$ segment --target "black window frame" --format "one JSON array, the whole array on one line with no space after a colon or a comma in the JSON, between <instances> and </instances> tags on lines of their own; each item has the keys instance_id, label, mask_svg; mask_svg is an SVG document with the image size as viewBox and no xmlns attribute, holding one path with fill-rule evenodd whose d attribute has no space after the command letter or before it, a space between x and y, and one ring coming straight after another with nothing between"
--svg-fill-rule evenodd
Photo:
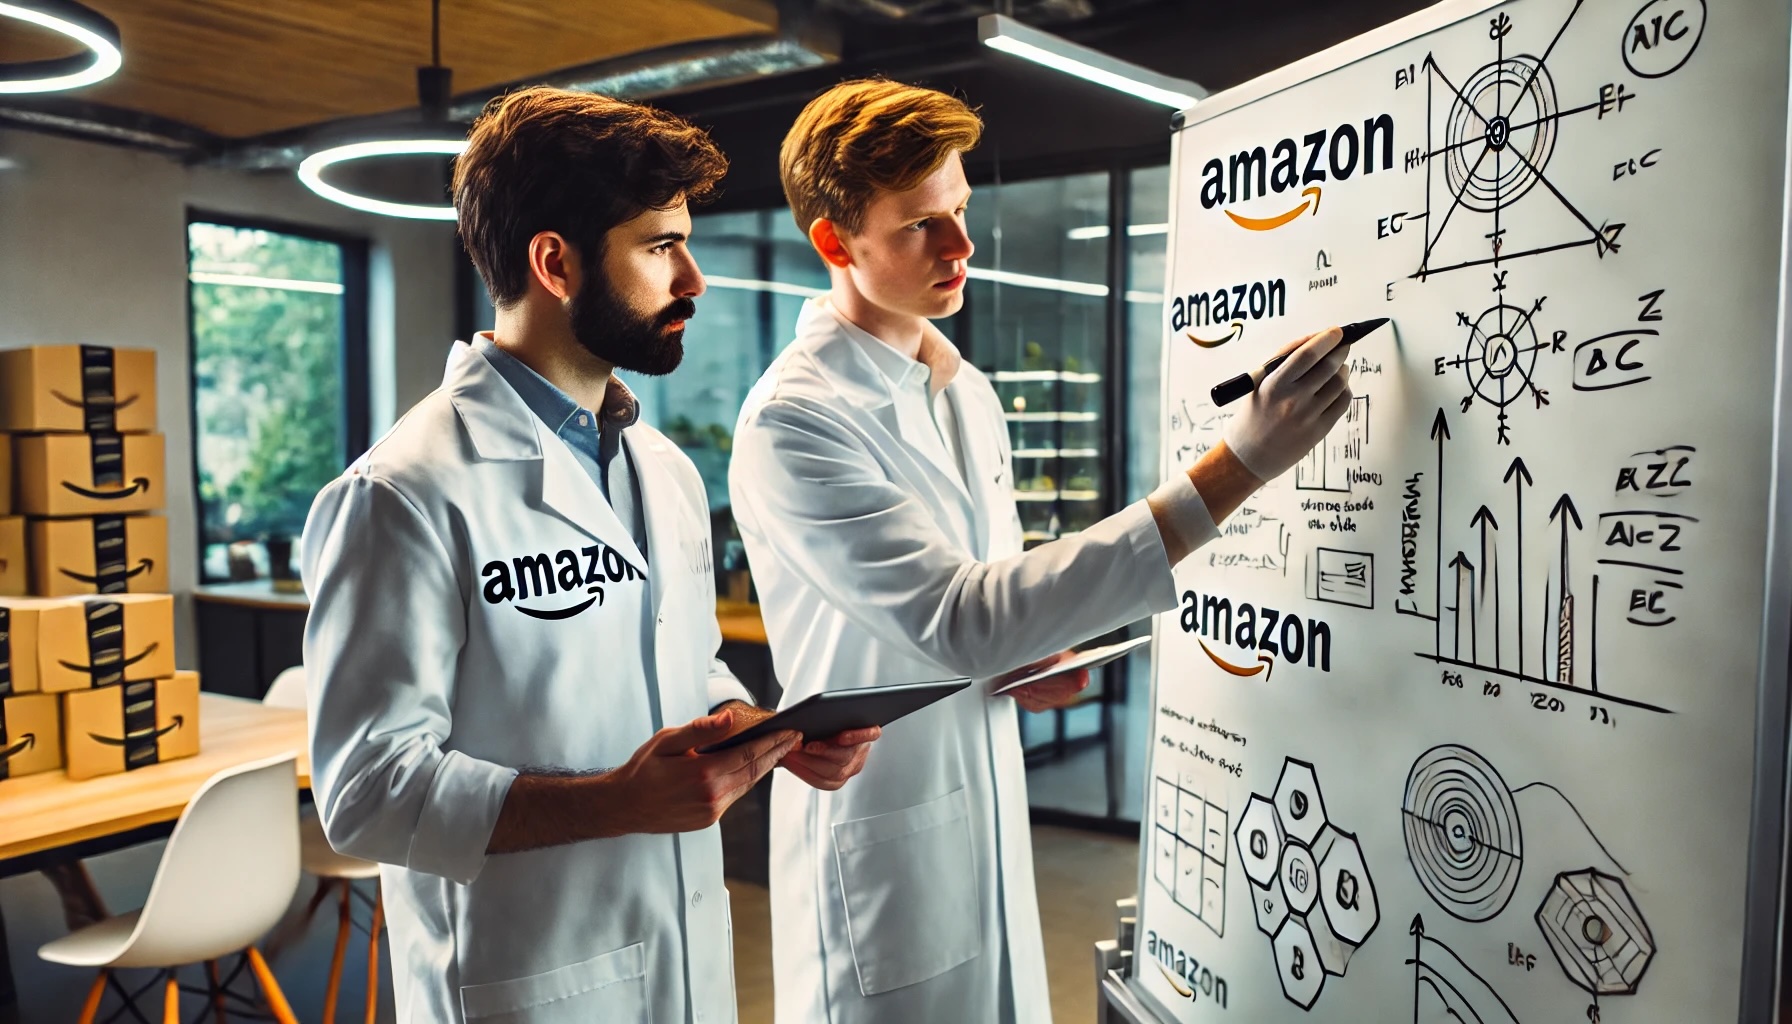
<instances>
[{"instance_id":1,"label":"black window frame","mask_svg":"<svg viewBox=\"0 0 1792 1024\"><path fill-rule=\"evenodd\" d=\"M346 460L351 463L370 446L369 299L370 241L365 237L308 224L188 206L183 227L183 244L189 276L191 272L190 226L201 223L244 230L261 230L337 245L341 251L343 284L342 303L343 327L340 360L344 380L342 433ZM200 492L199 439L196 360L197 346L191 276L186 277L186 302L189 439L199 584L226 583L226 579L207 575L205 561L206 545L204 507Z\"/></svg>"}]
</instances>

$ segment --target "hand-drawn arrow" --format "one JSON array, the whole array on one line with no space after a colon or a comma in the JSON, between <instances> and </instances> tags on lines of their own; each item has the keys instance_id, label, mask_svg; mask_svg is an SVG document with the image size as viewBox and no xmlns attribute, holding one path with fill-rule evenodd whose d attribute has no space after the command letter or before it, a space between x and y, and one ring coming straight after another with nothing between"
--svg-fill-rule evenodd
<instances>
[{"instance_id":1,"label":"hand-drawn arrow","mask_svg":"<svg viewBox=\"0 0 1792 1024\"><path fill-rule=\"evenodd\" d=\"M1437 442L1437 469L1434 487L1436 494L1436 509L1433 524L1435 550L1434 559L1434 654L1441 654L1441 570L1444 564L1441 559L1442 543L1442 501L1444 485L1443 471L1445 442L1451 438L1444 412L1440 406L1435 416L1429 435Z\"/></svg>"},{"instance_id":2,"label":"hand-drawn arrow","mask_svg":"<svg viewBox=\"0 0 1792 1024\"><path fill-rule=\"evenodd\" d=\"M1504 481L1515 483L1515 513L1517 548L1518 628L1517 641L1519 652L1518 674L1523 677L1523 653L1524 649L1523 632L1525 590L1523 582L1524 555L1522 498L1524 486L1528 484L1534 485L1534 481L1521 457L1515 457L1505 474Z\"/></svg>"},{"instance_id":3,"label":"hand-drawn arrow","mask_svg":"<svg viewBox=\"0 0 1792 1024\"><path fill-rule=\"evenodd\" d=\"M1484 604L1489 577L1493 578L1494 596L1495 655L1494 666L1500 668L1500 593L1498 583L1497 556L1490 562L1488 554L1488 526L1497 532L1499 527L1489 508L1483 503L1472 518L1470 526L1480 526L1480 560L1481 572L1479 592L1481 602L1477 606L1477 615L1480 604Z\"/></svg>"},{"instance_id":4,"label":"hand-drawn arrow","mask_svg":"<svg viewBox=\"0 0 1792 1024\"><path fill-rule=\"evenodd\" d=\"M1577 531L1584 527L1570 496L1564 492L1552 508L1548 518L1552 521L1560 520L1560 547L1559 562L1561 595L1558 603L1569 600L1571 592L1568 534L1570 520ZM1550 632L1546 619L1545 630L1544 666L1548 664L1548 639ZM1558 681L1561 681L1561 669L1558 664ZM1546 602L1546 615L1550 612Z\"/></svg>"},{"instance_id":5,"label":"hand-drawn arrow","mask_svg":"<svg viewBox=\"0 0 1792 1024\"><path fill-rule=\"evenodd\" d=\"M1457 570L1456 591L1454 657L1460 661L1460 620L1462 616L1463 596L1462 579L1464 570L1467 571L1471 601L1474 589L1474 565L1466 558L1466 553L1459 550L1449 566ZM1475 619L1472 608L1470 612L1471 634L1471 661L1476 660L1475 651L1476 646Z\"/></svg>"}]
</instances>

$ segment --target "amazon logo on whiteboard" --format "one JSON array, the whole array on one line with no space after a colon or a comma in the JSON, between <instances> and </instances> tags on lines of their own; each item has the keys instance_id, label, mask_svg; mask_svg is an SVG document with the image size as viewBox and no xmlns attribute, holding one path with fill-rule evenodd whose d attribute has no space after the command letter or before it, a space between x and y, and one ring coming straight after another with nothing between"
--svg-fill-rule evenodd
<instances>
[{"instance_id":1,"label":"amazon logo on whiteboard","mask_svg":"<svg viewBox=\"0 0 1792 1024\"><path fill-rule=\"evenodd\" d=\"M1394 157L1394 122L1390 113L1364 120L1360 130L1352 123L1281 140L1270 147L1258 146L1209 160L1203 165L1200 201L1204 210L1220 210L1238 227L1252 231L1271 231L1311 214L1317 216L1325 183L1346 181L1355 175L1392 170Z\"/></svg>"}]
</instances>

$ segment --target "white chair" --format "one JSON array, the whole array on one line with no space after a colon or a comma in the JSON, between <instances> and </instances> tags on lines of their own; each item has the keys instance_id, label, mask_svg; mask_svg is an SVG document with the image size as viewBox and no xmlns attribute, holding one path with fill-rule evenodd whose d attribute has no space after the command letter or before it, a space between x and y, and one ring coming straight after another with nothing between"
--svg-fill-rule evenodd
<instances>
[{"instance_id":1,"label":"white chair","mask_svg":"<svg viewBox=\"0 0 1792 1024\"><path fill-rule=\"evenodd\" d=\"M379 937L383 922L383 909L378 890L379 864L337 853L330 845L314 812L305 812L300 821L301 864L304 871L318 879L318 885L295 929L301 932L333 891L337 894L339 909L338 932L326 991L323 1020L327 1024L334 1024L346 952L351 930L356 925L352 913L354 898L367 899L353 884L356 880L373 879L376 884L371 906L372 922L366 929L369 939L365 1024L375 1024L379 973ZM263 697L264 705L302 709L306 707L304 668L292 666L278 674ZM289 936L283 934L279 941L282 945Z\"/></svg>"},{"instance_id":2,"label":"white chair","mask_svg":"<svg viewBox=\"0 0 1792 1024\"><path fill-rule=\"evenodd\" d=\"M140 910L108 918L40 947L39 958L53 963L100 969L83 1007L80 1024L92 1024L109 982L141 1020L134 999L149 988L129 993L112 975L117 969L154 968L161 972L148 988L163 984L164 1022L178 1022L180 991L174 969L187 964L206 964L214 1010L221 1010L226 996L242 1000L218 983L217 961L237 953L251 970L269 1009L280 1024L296 1024L288 1003L254 943L282 918L299 884L296 754L289 754L228 769L210 778L183 811L165 848L145 904Z\"/></svg>"}]
</instances>

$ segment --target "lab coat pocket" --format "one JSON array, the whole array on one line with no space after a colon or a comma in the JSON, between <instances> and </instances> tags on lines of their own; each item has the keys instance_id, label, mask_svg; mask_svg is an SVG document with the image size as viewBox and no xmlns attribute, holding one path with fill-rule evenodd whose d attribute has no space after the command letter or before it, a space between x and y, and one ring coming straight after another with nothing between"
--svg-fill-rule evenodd
<instances>
[{"instance_id":1,"label":"lab coat pocket","mask_svg":"<svg viewBox=\"0 0 1792 1024\"><path fill-rule=\"evenodd\" d=\"M923 804L872 817L836 823L832 829L850 939L861 992L868 997L930 979L978 956L982 950L981 907L964 790L959 789Z\"/></svg>"},{"instance_id":2,"label":"lab coat pocket","mask_svg":"<svg viewBox=\"0 0 1792 1024\"><path fill-rule=\"evenodd\" d=\"M646 981L645 946L640 942L588 960L529 977L460 988L462 1011L466 1019L484 1024L587 1024L594 1021L619 1024L650 1024Z\"/></svg>"}]
</instances>

